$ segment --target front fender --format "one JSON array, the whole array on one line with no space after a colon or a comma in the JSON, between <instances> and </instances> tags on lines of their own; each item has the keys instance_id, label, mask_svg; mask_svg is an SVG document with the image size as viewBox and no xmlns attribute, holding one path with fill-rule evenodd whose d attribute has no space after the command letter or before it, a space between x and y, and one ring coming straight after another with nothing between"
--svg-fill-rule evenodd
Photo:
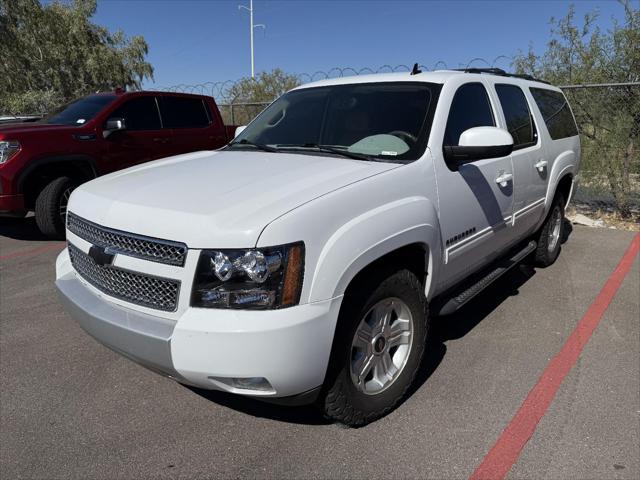
<instances>
[{"instance_id":1,"label":"front fender","mask_svg":"<svg viewBox=\"0 0 640 480\"><path fill-rule=\"evenodd\" d=\"M365 267L386 254L405 246L416 244L424 245L427 258L426 295L430 297L437 282L443 249L441 243L437 211L434 204L437 200L435 178L431 162L427 158L380 173L326 194L293 210L269 223L260 235L256 247L301 241L305 242L305 270L300 303L320 301L338 297L344 293L351 280Z\"/></svg>"},{"instance_id":2,"label":"front fender","mask_svg":"<svg viewBox=\"0 0 640 480\"><path fill-rule=\"evenodd\" d=\"M414 244L424 245L427 258L427 276L425 290L427 297L431 297L434 286L432 278L438 278L438 268L441 263L442 251L435 207L429 199L416 195L398 199L384 198L389 192L381 193L376 206L366 205L372 198L352 192L348 195L337 192L320 200L308 203L269 224L261 234L257 246L266 246L300 240L305 242L305 273L300 303L312 303L341 296L355 275L372 262L399 248Z\"/></svg>"},{"instance_id":3,"label":"front fender","mask_svg":"<svg viewBox=\"0 0 640 480\"><path fill-rule=\"evenodd\" d=\"M437 228L435 210L428 199L417 197L408 197L370 210L346 223L329 237L321 251L316 266L310 289L311 302L342 295L353 278L368 265L385 255L393 251L408 245L417 244L424 246L427 257L427 280L424 293L428 296L432 287L431 280L434 276L433 268L441 263L437 258L441 255L440 239Z\"/></svg>"}]
</instances>

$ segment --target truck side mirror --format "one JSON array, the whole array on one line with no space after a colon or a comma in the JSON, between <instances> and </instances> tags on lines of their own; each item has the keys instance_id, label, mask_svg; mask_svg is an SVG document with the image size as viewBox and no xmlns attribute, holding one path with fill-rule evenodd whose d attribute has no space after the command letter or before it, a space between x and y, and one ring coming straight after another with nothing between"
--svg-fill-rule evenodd
<instances>
[{"instance_id":1,"label":"truck side mirror","mask_svg":"<svg viewBox=\"0 0 640 480\"><path fill-rule=\"evenodd\" d=\"M503 129L496 127L485 126L471 128L463 132L460 136L459 145L444 145L443 152L446 160L457 166L477 160L491 158L498 158L510 155L513 150L514 142L510 133Z\"/></svg>"},{"instance_id":2,"label":"truck side mirror","mask_svg":"<svg viewBox=\"0 0 640 480\"><path fill-rule=\"evenodd\" d=\"M239 134L247 127L245 126L238 126L235 131L235 137L239 136Z\"/></svg>"},{"instance_id":3,"label":"truck side mirror","mask_svg":"<svg viewBox=\"0 0 640 480\"><path fill-rule=\"evenodd\" d=\"M124 118L109 118L106 122L103 131L103 137L106 138L113 133L117 131L126 130L126 124Z\"/></svg>"}]
</instances>

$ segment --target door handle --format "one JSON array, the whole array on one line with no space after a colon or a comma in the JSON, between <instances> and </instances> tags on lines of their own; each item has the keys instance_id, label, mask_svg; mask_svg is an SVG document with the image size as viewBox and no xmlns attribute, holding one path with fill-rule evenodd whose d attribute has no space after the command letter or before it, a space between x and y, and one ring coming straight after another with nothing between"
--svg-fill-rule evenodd
<instances>
[{"instance_id":1,"label":"door handle","mask_svg":"<svg viewBox=\"0 0 640 480\"><path fill-rule=\"evenodd\" d=\"M513 174L509 173L501 173L496 179L495 177L495 182L501 186L502 187L506 187L508 182L512 180L513 178Z\"/></svg>"},{"instance_id":2,"label":"door handle","mask_svg":"<svg viewBox=\"0 0 640 480\"><path fill-rule=\"evenodd\" d=\"M542 172L547 165L549 163L545 160L541 160L534 164L534 167L540 172Z\"/></svg>"}]
</instances>

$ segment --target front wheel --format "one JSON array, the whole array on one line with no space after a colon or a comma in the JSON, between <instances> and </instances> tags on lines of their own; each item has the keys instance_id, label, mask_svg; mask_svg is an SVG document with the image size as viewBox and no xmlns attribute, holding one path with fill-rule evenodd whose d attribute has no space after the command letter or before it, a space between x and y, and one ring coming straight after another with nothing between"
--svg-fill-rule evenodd
<instances>
[{"instance_id":1,"label":"front wheel","mask_svg":"<svg viewBox=\"0 0 640 480\"><path fill-rule=\"evenodd\" d=\"M549 213L538 234L537 243L537 248L534 255L534 261L536 265L543 267L553 264L557 258L560 252L563 235L565 205L563 196L558 194L554 199Z\"/></svg>"},{"instance_id":2,"label":"front wheel","mask_svg":"<svg viewBox=\"0 0 640 480\"><path fill-rule=\"evenodd\" d=\"M411 385L419 369L427 340L428 328L428 317L427 304L422 285L414 274L405 269L385 277L377 286L353 291L353 298L346 298L340 315L330 369L327 379L326 392L322 400L322 406L326 416L350 426L362 426L385 415L394 409L402 399Z\"/></svg>"},{"instance_id":3,"label":"front wheel","mask_svg":"<svg viewBox=\"0 0 640 480\"><path fill-rule=\"evenodd\" d=\"M36 223L40 231L45 235L51 238L64 239L65 225L68 201L71 194L76 185L70 177L59 177L52 181L44 187L36 199L35 210L35 215Z\"/></svg>"}]
</instances>

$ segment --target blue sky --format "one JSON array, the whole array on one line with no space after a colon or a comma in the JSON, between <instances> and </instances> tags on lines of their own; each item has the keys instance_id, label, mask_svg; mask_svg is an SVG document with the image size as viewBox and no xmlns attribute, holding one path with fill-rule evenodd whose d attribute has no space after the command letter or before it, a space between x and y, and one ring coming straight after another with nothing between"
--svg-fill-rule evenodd
<instances>
[{"instance_id":1,"label":"blue sky","mask_svg":"<svg viewBox=\"0 0 640 480\"><path fill-rule=\"evenodd\" d=\"M267 24L266 31L255 30L255 71L270 70L277 67L293 73L310 73L329 70L333 67L376 68L387 64L391 65L421 63L430 67L440 60L452 68L465 65L478 56L491 63L501 55L511 56L530 45L542 52L549 37L549 17L562 17L573 2L579 17L596 8L601 14L598 24L605 29L611 27L611 16L622 19L622 7L612 0L566 2L561 0L486 1L366 0L254 0L255 23ZM239 4L248 4L248 0L193 1L189 0L100 0L94 21L113 30L121 28L129 35L143 35L150 46L149 58L155 69L155 82L145 82L145 88L234 80L250 74L248 11L238 9ZM495 65L508 69L508 61L501 59ZM484 62L476 61L473 66L483 66Z\"/></svg>"}]
</instances>

